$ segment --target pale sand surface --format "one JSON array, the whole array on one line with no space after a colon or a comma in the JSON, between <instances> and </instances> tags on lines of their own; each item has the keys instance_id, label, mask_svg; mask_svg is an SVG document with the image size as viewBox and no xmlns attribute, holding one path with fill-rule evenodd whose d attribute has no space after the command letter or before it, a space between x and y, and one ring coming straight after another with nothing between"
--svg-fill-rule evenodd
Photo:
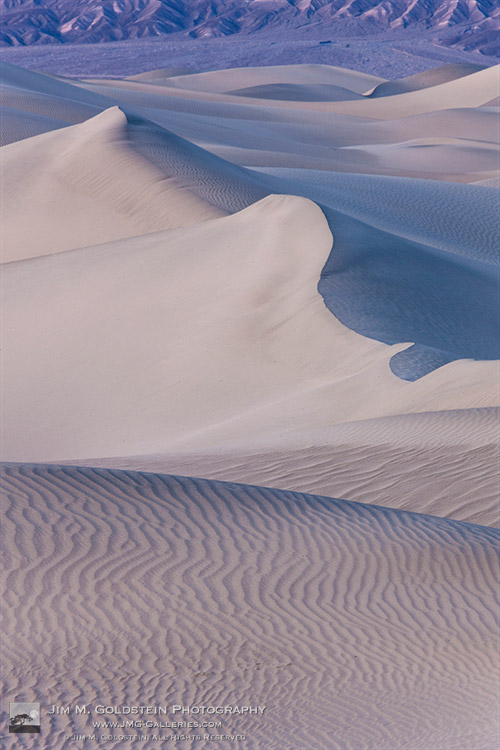
<instances>
[{"instance_id":1,"label":"pale sand surface","mask_svg":"<svg viewBox=\"0 0 500 750\"><path fill-rule=\"evenodd\" d=\"M161 69L127 79L70 81L2 65L2 300L1 417L4 466L2 484L6 563L3 644L7 694L19 702L38 695L48 704L267 704L264 718L224 719L223 733L245 732L251 750L496 750L499 737L495 584L499 496L498 174L498 70L456 64L395 82L326 65L295 65L186 74ZM90 730L83 717L52 718L50 749L68 747L65 734ZM183 747L213 747L209 742L185 741Z\"/></svg>"},{"instance_id":2,"label":"pale sand surface","mask_svg":"<svg viewBox=\"0 0 500 750\"><path fill-rule=\"evenodd\" d=\"M486 67L477 64L465 63L456 63L442 66L427 70L402 79L390 81L385 81L377 85L367 96L378 97L388 96L431 87L452 81L477 72L478 72Z\"/></svg>"},{"instance_id":3,"label":"pale sand surface","mask_svg":"<svg viewBox=\"0 0 500 750\"><path fill-rule=\"evenodd\" d=\"M342 87L348 90L361 94L381 84L385 80L375 76L344 68L326 65L301 64L295 65L265 67L237 68L194 74L185 74L180 77L169 76L163 81L155 76L151 80L184 89L215 93L228 93L231 89L276 84L290 84L304 86L322 84ZM144 74L141 79L147 80Z\"/></svg>"},{"instance_id":4,"label":"pale sand surface","mask_svg":"<svg viewBox=\"0 0 500 750\"><path fill-rule=\"evenodd\" d=\"M4 219L3 240L3 261L48 254L196 222L223 215L217 208L201 200L170 178L165 179L164 173L134 151L127 134L127 117L116 106L79 125L8 145L3 151L2 160L4 200L2 210ZM174 136L170 136L173 156L180 151L179 158L184 157L183 144ZM22 221L26 203L30 204L30 223Z\"/></svg>"},{"instance_id":5,"label":"pale sand surface","mask_svg":"<svg viewBox=\"0 0 500 750\"><path fill-rule=\"evenodd\" d=\"M188 474L314 492L492 525L498 522L498 418L495 412L473 409L498 403L498 363L454 362L410 384L393 376L387 362L397 349L362 337L346 328L326 310L315 286L330 247L331 235L319 209L301 198L273 196L230 218L144 238L10 264L4 268L4 394L4 458L47 461L87 459L87 464ZM279 280L280 296L269 288L268 275ZM426 417L408 412L442 409ZM377 399L369 398L374 379L377 384ZM398 413L403 421L383 419ZM311 250L305 255L300 249L310 243ZM78 297L71 279L78 279ZM180 279L190 278L187 290Z\"/></svg>"},{"instance_id":6,"label":"pale sand surface","mask_svg":"<svg viewBox=\"0 0 500 750\"><path fill-rule=\"evenodd\" d=\"M458 101L467 107L478 107L489 104L500 94L500 83L498 75L499 65L429 87L412 91L404 91L396 97L394 95L379 97L366 96L364 100L354 100L329 102L303 101L294 102L294 107L300 111L315 111L345 114L384 120L398 117L420 114L425 112L446 110L454 107ZM106 95L114 88L120 89L131 97L134 91L144 93L145 98L162 93L165 97L180 98L186 96L186 90L190 91L194 102L212 101L229 104L234 96L223 91L208 91L203 88L204 82L197 79L188 89L190 76L180 76L178 89L176 85L176 79L168 79L160 89L157 83L151 85L147 82L127 81L116 82L112 80L101 79L75 84L90 91ZM265 104L272 109L289 108L289 102L265 98ZM222 78L217 70L212 74L218 81ZM339 85L336 77L328 81L334 85ZM235 87L231 82L230 90L234 91ZM207 75L202 73L191 78ZM250 80L244 78L240 75L240 80ZM321 77L320 82L326 82Z\"/></svg>"},{"instance_id":7,"label":"pale sand surface","mask_svg":"<svg viewBox=\"0 0 500 750\"><path fill-rule=\"evenodd\" d=\"M381 418L340 424L333 427L300 432L276 443L259 438L253 443L247 440L199 452L191 451L136 456L93 458L75 462L82 465L196 476L242 483L254 482L265 486L333 496L493 526L500 526L499 484L498 410L489 408L434 412Z\"/></svg>"},{"instance_id":8,"label":"pale sand surface","mask_svg":"<svg viewBox=\"0 0 500 750\"><path fill-rule=\"evenodd\" d=\"M460 66L446 66L444 74L462 77L440 83L442 76L436 76L436 84L420 90L377 98L361 96L371 82L366 75L327 66L290 66L271 68L239 69L153 80L68 81L25 71L3 63L1 96L8 113L2 128L2 142L6 143L48 129L51 117L54 127L79 122L116 103L128 112L148 119L243 165L329 168L343 171L408 175L467 182L496 176L483 172L499 169L498 159L491 154L486 167L486 152L498 139L497 117L490 107L477 107L492 101L498 94L498 67L466 75ZM299 97L314 96L318 86L335 86L345 91L348 98L359 95L364 101L312 102L263 99L213 92L243 89L249 85L296 86ZM397 162L383 160L367 153L337 152L338 147L351 146L361 148L390 143L396 152ZM438 169L441 156L446 157L450 147L441 155L443 139L454 138L449 160L455 158L461 166L444 164ZM418 148L418 157L423 163L415 164L414 150L401 145L426 137L426 153ZM275 151L282 155L282 161L276 162ZM341 109L349 105L353 111Z\"/></svg>"},{"instance_id":9,"label":"pale sand surface","mask_svg":"<svg viewBox=\"0 0 500 750\"><path fill-rule=\"evenodd\" d=\"M388 360L407 345L389 346L354 333L329 313L316 289L318 280L333 240L322 212L314 203L292 196L270 196L238 214L189 227L5 265L3 273L3 454L6 459L47 461L156 452L175 446L204 447L244 439L267 438L282 441L284 435L343 422L405 413L498 405L498 362L460 360L446 365L411 383L392 374ZM376 399L370 395L376 382Z\"/></svg>"},{"instance_id":10,"label":"pale sand surface","mask_svg":"<svg viewBox=\"0 0 500 750\"><path fill-rule=\"evenodd\" d=\"M362 444L316 445L298 449L257 449L253 454L249 448L210 449L205 453L190 452L119 458L106 458L69 462L74 464L178 474L245 483L256 482L267 487L318 493L329 496L339 495L348 500L370 503L497 527L500 520L498 497L498 470L500 455L497 443L489 446L466 449L448 448L402 448L396 445L366 446Z\"/></svg>"},{"instance_id":11,"label":"pale sand surface","mask_svg":"<svg viewBox=\"0 0 500 750\"><path fill-rule=\"evenodd\" d=\"M44 695L56 704L155 705L266 705L264 716L227 717L217 732L246 734L245 747L287 750L434 750L495 749L498 737L497 680L498 641L495 620L497 532L482 526L315 496L234 484L130 472L23 465L4 466L4 543L8 607L3 607L3 661L10 678L6 698ZM66 733L89 731L90 716L43 717L52 749L67 747ZM215 742L185 741L183 747L215 747ZM20 738L6 736L5 747L17 746ZM100 748L116 747L117 743L101 741ZM223 741L217 747L234 747L234 743ZM159 747L151 739L140 746Z\"/></svg>"},{"instance_id":12,"label":"pale sand surface","mask_svg":"<svg viewBox=\"0 0 500 750\"><path fill-rule=\"evenodd\" d=\"M391 358L391 369L399 376L411 380L455 359L487 359L499 356L499 340L494 323L499 300L496 280L497 236L500 231L497 193L454 183L493 178L497 161L493 147L497 115L489 109L456 109L442 114L434 111L418 117L428 128L424 144L399 146L408 119L417 128L411 117L382 122L327 114L296 112L292 107L279 114L253 104L221 106L210 100L198 111L188 96L174 99L154 94L144 103L144 93L126 92L138 106L128 107L127 115L115 107L77 126L10 145L4 150L5 182L3 255L7 260L74 248L239 211L271 193L300 194L322 205L336 244L321 277L320 290L330 311L347 327L387 343L414 342L416 346ZM260 164L259 171L243 169L190 142L201 137L218 141L210 150L234 159L235 148L241 160ZM43 85L38 79L32 85L39 91L62 85L90 97L83 89L51 79ZM390 125L393 130L371 135L370 128ZM337 170L366 170L376 174L348 174ZM367 154L372 149L382 148L383 158ZM438 176L439 180L415 179L415 175ZM38 221L23 222L26 210ZM164 128L165 124L181 132L183 138ZM452 124L453 139L442 136ZM41 237L37 229L41 221L45 230ZM386 175L392 162L396 174ZM10 71L11 89L17 77ZM286 166L280 171L272 167L277 163ZM289 169L299 163L308 169ZM23 92L29 83L22 75ZM121 93L115 81L113 95ZM474 302L464 306L464 296ZM372 146L379 138L384 146ZM182 109L171 110L176 101Z\"/></svg>"}]
</instances>

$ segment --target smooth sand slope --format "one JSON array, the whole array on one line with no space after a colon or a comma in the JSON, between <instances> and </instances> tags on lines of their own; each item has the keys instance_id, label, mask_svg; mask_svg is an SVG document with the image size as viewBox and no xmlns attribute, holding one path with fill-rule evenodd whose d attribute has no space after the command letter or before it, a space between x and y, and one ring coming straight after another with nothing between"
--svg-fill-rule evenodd
<instances>
[{"instance_id":1,"label":"smooth sand slope","mask_svg":"<svg viewBox=\"0 0 500 750\"><path fill-rule=\"evenodd\" d=\"M367 96L374 97L381 97L400 94L411 91L429 88L438 85L449 82L480 71L485 69L485 67L477 64L465 63L457 63L442 66L421 72L405 78L392 81L385 81L377 85Z\"/></svg>"},{"instance_id":2,"label":"smooth sand slope","mask_svg":"<svg viewBox=\"0 0 500 750\"><path fill-rule=\"evenodd\" d=\"M3 662L8 681L6 700L50 695L55 704L156 705L266 705L264 716L226 717L218 734L244 733L252 750L313 750L423 750L494 750L499 733L496 713L498 642L495 622L498 533L484 527L310 495L168 476L86 469L7 465L3 473L5 577L9 607L3 607ZM44 731L54 749L67 747L66 735L88 732L95 717L74 714L44 718ZM234 741L187 741L183 747L234 747ZM137 734L179 734L182 730L149 730ZM20 739L6 735L5 747L14 747ZM152 738L140 746L159 747ZM100 747L116 747L117 743L102 741Z\"/></svg>"},{"instance_id":3,"label":"smooth sand slope","mask_svg":"<svg viewBox=\"0 0 500 750\"><path fill-rule=\"evenodd\" d=\"M361 336L343 326L327 309L316 288L333 239L321 210L311 202L293 196L270 196L238 214L193 226L114 243L7 264L3 272L4 347L3 351L4 457L10 460L62 460L164 451L180 441L193 447L222 444L241 439L268 438L283 440L286 435L341 422L419 411L492 406L498 400L498 362L454 361L411 384L393 375L388 360L406 345L390 346Z\"/></svg>"},{"instance_id":4,"label":"smooth sand slope","mask_svg":"<svg viewBox=\"0 0 500 750\"><path fill-rule=\"evenodd\" d=\"M349 69L326 65L299 64L295 65L264 67L237 68L176 76L161 76L161 71L141 75L141 80L154 82L187 90L215 93L227 93L232 89L240 89L249 87L287 84L304 86L325 85L341 87L352 92L363 94L371 87L378 86L384 79ZM137 75L129 80L138 80Z\"/></svg>"},{"instance_id":5,"label":"smooth sand slope","mask_svg":"<svg viewBox=\"0 0 500 750\"><path fill-rule=\"evenodd\" d=\"M194 195L181 183L144 158L134 149L128 132L129 124L123 112L115 106L84 123L9 145L2 152L3 186L5 197L2 211L4 220L2 261L8 261L48 254L191 223L223 215L221 211ZM169 153L173 160L188 164L190 147L196 154L197 148L170 134ZM30 205L30 223L23 221L26 205Z\"/></svg>"}]
</instances>

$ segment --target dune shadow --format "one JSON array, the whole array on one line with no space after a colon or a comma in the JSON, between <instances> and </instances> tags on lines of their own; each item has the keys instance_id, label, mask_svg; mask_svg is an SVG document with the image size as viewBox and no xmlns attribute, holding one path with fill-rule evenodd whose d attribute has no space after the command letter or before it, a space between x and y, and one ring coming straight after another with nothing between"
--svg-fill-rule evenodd
<instances>
[{"instance_id":1,"label":"dune shadow","mask_svg":"<svg viewBox=\"0 0 500 750\"><path fill-rule=\"evenodd\" d=\"M381 231L325 207L324 210L335 238L335 244L322 272L319 289L329 310L345 325L363 335L390 344L412 342L413 346L395 355L391 361L391 368L398 377L407 380L415 380L440 366L458 359L492 360L500 358L500 298L498 286L498 268L485 262L449 253Z\"/></svg>"}]
</instances>

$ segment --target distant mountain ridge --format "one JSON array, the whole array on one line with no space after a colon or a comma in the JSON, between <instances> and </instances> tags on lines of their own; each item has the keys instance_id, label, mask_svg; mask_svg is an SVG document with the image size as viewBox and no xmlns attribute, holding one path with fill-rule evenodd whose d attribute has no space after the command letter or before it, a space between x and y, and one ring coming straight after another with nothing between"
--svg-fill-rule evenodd
<instances>
[{"instance_id":1,"label":"distant mountain ridge","mask_svg":"<svg viewBox=\"0 0 500 750\"><path fill-rule=\"evenodd\" d=\"M486 54L498 54L498 26L500 11L496 0L191 0L79 0L77 4L68 0L0 0L0 45L7 46L59 43L89 43L153 37L175 34L189 38L207 38L261 32L293 34L297 32L319 39L330 34L337 36L366 36L392 30L396 32L405 30L446 32L444 43L464 49L481 51Z\"/></svg>"}]
</instances>

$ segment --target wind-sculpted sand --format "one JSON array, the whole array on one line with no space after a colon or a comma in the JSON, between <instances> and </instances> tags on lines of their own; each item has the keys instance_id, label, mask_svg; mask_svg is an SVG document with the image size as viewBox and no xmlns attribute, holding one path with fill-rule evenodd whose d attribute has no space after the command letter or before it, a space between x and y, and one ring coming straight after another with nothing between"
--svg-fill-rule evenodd
<instances>
[{"instance_id":1,"label":"wind-sculpted sand","mask_svg":"<svg viewBox=\"0 0 500 750\"><path fill-rule=\"evenodd\" d=\"M226 445L206 453L192 450L136 456L93 458L77 462L83 465L178 474L247 483L254 482L264 486L333 496L492 526L500 526L498 494L500 456L498 444L498 409L465 409L381 418L341 424L321 430L303 431L276 442L256 438L254 445L247 440Z\"/></svg>"},{"instance_id":2,"label":"wind-sculpted sand","mask_svg":"<svg viewBox=\"0 0 500 750\"><path fill-rule=\"evenodd\" d=\"M270 196L236 215L196 225L94 247L7 264L2 273L5 333L3 382L5 395L3 452L6 459L49 461L164 451L179 443L206 446L272 435L278 444L285 434L347 421L421 411L492 406L498 397L498 362L453 362L412 383L394 376L388 363L405 345L391 346L363 337L345 327L327 310L316 288L333 240L321 210L311 202L292 196ZM377 398L361 398L355 394L369 394L371 382L377 382Z\"/></svg>"},{"instance_id":3,"label":"wind-sculpted sand","mask_svg":"<svg viewBox=\"0 0 500 750\"><path fill-rule=\"evenodd\" d=\"M8 218L4 233L5 261L19 260L25 257L50 254L120 238L142 234L224 215L213 206L199 199L134 151L127 135L127 117L115 106L82 124L13 144L6 148L2 159L5 194L4 210ZM171 136L171 149L174 159L185 158L189 163L189 154L177 137ZM31 205L31 221L28 225L20 219L27 199ZM42 236L37 236L41 223L46 228ZM20 169L20 161L26 166Z\"/></svg>"},{"instance_id":4,"label":"wind-sculpted sand","mask_svg":"<svg viewBox=\"0 0 500 750\"><path fill-rule=\"evenodd\" d=\"M8 608L4 608L3 638L8 697L36 693L57 705L265 705L263 716L224 716L218 734L245 734L248 748L353 750L494 748L497 736L495 671L498 655L495 621L498 533L486 527L328 498L243 485L143 473L12 464L4 466L4 548ZM72 715L44 717L52 748L66 747L64 736L86 732L98 717ZM150 729L131 733L169 735L181 731ZM213 747L215 742L184 741L184 747ZM130 730L105 730L105 734L128 735ZM220 741L217 746L232 747L235 743ZM102 741L100 747L114 747L113 742ZM159 746L152 738L143 747ZM6 748L19 740L6 738Z\"/></svg>"},{"instance_id":5,"label":"wind-sculpted sand","mask_svg":"<svg viewBox=\"0 0 500 750\"><path fill-rule=\"evenodd\" d=\"M1 394L4 581L3 674L8 700L42 700L45 705L266 705L263 716L226 716L216 734L246 734L248 750L494 750L499 737L495 583L499 502L500 310L498 244L499 231L498 69L457 63L396 81L325 65L295 65L187 73L168 68L120 79L71 80L2 65L2 315ZM90 715L45 716L51 749L64 748L73 733L93 734ZM182 747L235 747L234 741L191 739ZM157 728L148 734L177 734L182 728ZM141 746L174 746L151 738Z\"/></svg>"}]
</instances>

